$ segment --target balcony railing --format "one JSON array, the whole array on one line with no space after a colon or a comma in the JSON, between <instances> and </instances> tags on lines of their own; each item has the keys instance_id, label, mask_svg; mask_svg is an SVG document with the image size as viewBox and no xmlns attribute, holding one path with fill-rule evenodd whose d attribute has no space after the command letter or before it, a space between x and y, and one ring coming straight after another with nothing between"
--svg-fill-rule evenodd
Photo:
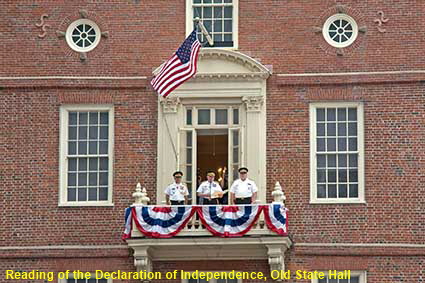
<instances>
[{"instance_id":1,"label":"balcony railing","mask_svg":"<svg viewBox=\"0 0 425 283\"><path fill-rule=\"evenodd\" d=\"M198 217L196 212L187 223L184 227L175 237L181 237L208 236L213 236L205 227L201 222ZM251 229L245 234L248 236L258 236L277 235L268 228L265 222L263 213L261 213L257 221L253 225ZM136 192L132 194L135 199L133 206L144 206L148 205L150 200L147 195L146 189L141 187L139 182L136 187ZM280 204L284 206L286 198L279 182L276 182L275 186L271 194L273 198L273 204ZM131 238L145 237L144 234L139 231L136 226L133 219L131 234ZM155 207L162 207L168 205L159 205Z\"/></svg>"}]
</instances>

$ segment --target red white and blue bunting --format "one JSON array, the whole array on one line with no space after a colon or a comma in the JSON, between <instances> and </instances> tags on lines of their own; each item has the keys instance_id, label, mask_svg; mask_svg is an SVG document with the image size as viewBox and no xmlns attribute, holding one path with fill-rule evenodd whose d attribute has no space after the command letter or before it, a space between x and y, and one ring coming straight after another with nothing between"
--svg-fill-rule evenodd
<instances>
[{"instance_id":1,"label":"red white and blue bunting","mask_svg":"<svg viewBox=\"0 0 425 283\"><path fill-rule=\"evenodd\" d=\"M242 236L249 231L257 220L263 207L256 205L221 206L217 205L218 206L203 206L199 208L198 213L202 223L214 236L225 237L237 237Z\"/></svg>"},{"instance_id":2,"label":"red white and blue bunting","mask_svg":"<svg viewBox=\"0 0 425 283\"><path fill-rule=\"evenodd\" d=\"M269 229L275 232L280 235L285 236L287 235L288 231L287 213L287 209L282 204L278 203L272 203L264 208L265 221Z\"/></svg>"},{"instance_id":3,"label":"red white and blue bunting","mask_svg":"<svg viewBox=\"0 0 425 283\"><path fill-rule=\"evenodd\" d=\"M191 206L175 206L163 207L137 206L133 208L132 217L137 228L146 236L154 238L168 238L172 237L182 230L195 212L195 209Z\"/></svg>"},{"instance_id":4,"label":"red white and blue bunting","mask_svg":"<svg viewBox=\"0 0 425 283\"><path fill-rule=\"evenodd\" d=\"M126 209L125 214L125 229L122 237L124 240L130 238L132 229L133 222L139 231L148 237L155 238L170 238L176 235L184 228L195 213L197 213L202 223L214 236L225 237L240 237L244 235L251 229L258 219L262 211L264 211L264 218L268 228L280 235L286 236L288 233L287 210L283 204L275 203L267 205L260 205L206 206L136 206Z\"/></svg>"}]
</instances>

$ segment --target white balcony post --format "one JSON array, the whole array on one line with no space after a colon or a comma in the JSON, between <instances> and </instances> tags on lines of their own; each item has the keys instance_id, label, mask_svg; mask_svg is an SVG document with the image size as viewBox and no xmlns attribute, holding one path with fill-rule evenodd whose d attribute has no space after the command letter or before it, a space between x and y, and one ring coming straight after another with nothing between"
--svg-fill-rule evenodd
<instances>
[{"instance_id":1,"label":"white balcony post","mask_svg":"<svg viewBox=\"0 0 425 283\"><path fill-rule=\"evenodd\" d=\"M139 204L148 205L150 199L151 198L147 197L147 192L145 187L141 188L141 184L139 183L137 183L136 190L132 195L135 199L134 205L135 204Z\"/></svg>"},{"instance_id":2,"label":"white balcony post","mask_svg":"<svg viewBox=\"0 0 425 283\"><path fill-rule=\"evenodd\" d=\"M272 193L272 196L274 200L273 202L278 203L283 203L285 206L286 197L279 182L276 182L274 189Z\"/></svg>"}]
</instances>

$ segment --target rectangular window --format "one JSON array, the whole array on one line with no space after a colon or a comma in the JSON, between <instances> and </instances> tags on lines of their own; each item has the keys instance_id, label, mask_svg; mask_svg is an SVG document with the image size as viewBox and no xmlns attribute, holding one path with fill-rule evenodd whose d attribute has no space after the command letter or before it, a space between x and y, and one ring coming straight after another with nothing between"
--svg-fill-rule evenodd
<instances>
[{"instance_id":1,"label":"rectangular window","mask_svg":"<svg viewBox=\"0 0 425 283\"><path fill-rule=\"evenodd\" d=\"M187 35L191 32L195 26L193 19L199 17L203 23L206 29L209 33L214 42L214 46L210 46L202 33L198 28L198 37L201 42L206 44L207 47L230 47L237 48L237 40L238 0L187 0Z\"/></svg>"},{"instance_id":2,"label":"rectangular window","mask_svg":"<svg viewBox=\"0 0 425 283\"><path fill-rule=\"evenodd\" d=\"M347 275L346 277L348 278L343 278L344 274L348 274L347 271L339 271L331 270L332 274L328 271L322 271L325 275L325 277L321 279L312 279L312 283L367 283L366 278L366 272L364 271L351 271L350 269L350 274L349 279ZM340 274L341 278L337 278ZM334 275L337 274L337 276Z\"/></svg>"},{"instance_id":3,"label":"rectangular window","mask_svg":"<svg viewBox=\"0 0 425 283\"><path fill-rule=\"evenodd\" d=\"M311 177L311 203L329 203L364 202L363 169L363 109L362 104L356 103L314 103L310 105L310 149L311 153L310 157Z\"/></svg>"},{"instance_id":4,"label":"rectangular window","mask_svg":"<svg viewBox=\"0 0 425 283\"><path fill-rule=\"evenodd\" d=\"M113 111L111 106L63 106L61 109L60 142L60 176L61 180L60 197L60 205L112 205L112 167L113 145Z\"/></svg>"}]
</instances>

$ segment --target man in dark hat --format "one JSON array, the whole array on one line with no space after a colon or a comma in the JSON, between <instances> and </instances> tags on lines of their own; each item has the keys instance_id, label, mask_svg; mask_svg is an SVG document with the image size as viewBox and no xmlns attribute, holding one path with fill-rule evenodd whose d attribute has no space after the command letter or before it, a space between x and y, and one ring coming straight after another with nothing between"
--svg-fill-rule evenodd
<instances>
[{"instance_id":1,"label":"man in dark hat","mask_svg":"<svg viewBox=\"0 0 425 283\"><path fill-rule=\"evenodd\" d=\"M183 205L187 204L188 190L185 184L182 183L182 178L183 174L181 171L177 171L173 173L173 176L175 181L171 184L165 189L166 201L167 205Z\"/></svg>"},{"instance_id":2,"label":"man in dark hat","mask_svg":"<svg viewBox=\"0 0 425 283\"><path fill-rule=\"evenodd\" d=\"M230 195L231 199L234 204L250 204L255 202L257 195L258 189L254 181L247 178L248 168L244 167L238 169L240 178L234 181L230 189Z\"/></svg>"},{"instance_id":3,"label":"man in dark hat","mask_svg":"<svg viewBox=\"0 0 425 283\"><path fill-rule=\"evenodd\" d=\"M197 195L201 198L200 203L200 204L207 205L214 205L219 203L218 198L222 197L222 189L218 182L214 181L215 175L214 171L208 171L207 174L207 180L201 183L197 190Z\"/></svg>"}]
</instances>

